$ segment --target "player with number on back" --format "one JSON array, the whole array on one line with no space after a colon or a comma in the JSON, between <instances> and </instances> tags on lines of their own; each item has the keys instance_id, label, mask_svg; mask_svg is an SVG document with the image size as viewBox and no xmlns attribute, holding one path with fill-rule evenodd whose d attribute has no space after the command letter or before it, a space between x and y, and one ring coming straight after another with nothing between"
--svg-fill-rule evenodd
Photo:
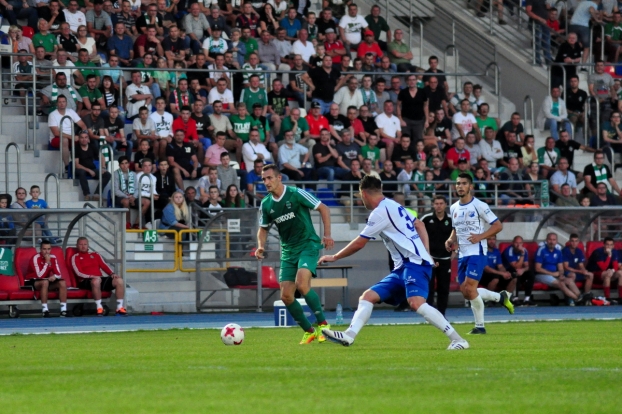
<instances>
[{"instance_id":1,"label":"player with number on back","mask_svg":"<svg viewBox=\"0 0 622 414\"><path fill-rule=\"evenodd\" d=\"M258 244L255 254L258 259L263 259L269 226L275 222L281 241L281 266L279 276L281 298L292 316L305 332L301 344L308 344L317 339L321 343L326 340L321 333L321 328L329 326L323 312L320 298L310 285L311 278L316 276L316 267L322 243L327 250L333 249L334 243L331 236L330 209L311 194L302 189L283 185L281 174L275 164L269 164L262 168L262 180L269 194L262 199L260 211L260 227L257 234ZM316 318L318 326L314 328L304 313L302 306L294 297L296 289L302 294ZM316 210L320 213L324 228L324 234L321 241L316 233L310 215L310 209Z\"/></svg>"},{"instance_id":2,"label":"player with number on back","mask_svg":"<svg viewBox=\"0 0 622 414\"><path fill-rule=\"evenodd\" d=\"M484 300L488 301L501 302L511 315L515 312L511 300L511 294L504 290L499 293L477 287L487 264L487 244L486 239L495 235L501 231L503 226L487 204L472 196L473 184L471 176L465 173L461 173L456 180L456 192L460 199L450 207L450 214L453 221L453 230L445 245L448 251L459 250L458 271L458 282L464 298L470 301L475 320L475 328L468 334L485 334L486 330L484 326ZM485 231L484 222L489 224L490 228Z\"/></svg>"},{"instance_id":3,"label":"player with number on back","mask_svg":"<svg viewBox=\"0 0 622 414\"><path fill-rule=\"evenodd\" d=\"M373 210L369 217L365 228L360 235L335 255L321 256L319 263L333 262L352 255L365 247L368 241L378 237L382 239L395 264L393 271L379 282L363 293L359 300L359 305L348 329L344 332L334 331L326 327L322 331L327 339L345 346L351 345L360 331L370 318L374 304L383 302L395 305L400 304L406 297L411 308L421 315L432 325L443 332L451 341L448 350L461 350L469 348L468 342L462 338L440 312L426 303L434 262L428 251L428 236L424 223L410 216L406 209L394 201L383 197L381 180L367 174L360 182L360 195L366 209Z\"/></svg>"}]
</instances>

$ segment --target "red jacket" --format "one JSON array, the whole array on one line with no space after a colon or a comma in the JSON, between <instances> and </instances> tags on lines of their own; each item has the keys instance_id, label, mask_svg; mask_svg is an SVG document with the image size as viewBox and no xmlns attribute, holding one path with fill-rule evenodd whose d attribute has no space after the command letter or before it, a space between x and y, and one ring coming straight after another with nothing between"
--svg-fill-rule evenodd
<instances>
[{"instance_id":1,"label":"red jacket","mask_svg":"<svg viewBox=\"0 0 622 414\"><path fill-rule=\"evenodd\" d=\"M55 255L50 255L50 264L46 263L44 258L39 252L31 259L27 275L26 280L33 279L45 279L54 276L61 277L61 272L58 263L58 261Z\"/></svg>"},{"instance_id":2,"label":"red jacket","mask_svg":"<svg viewBox=\"0 0 622 414\"><path fill-rule=\"evenodd\" d=\"M115 273L104 261L102 257L97 252L88 252L86 253L76 253L71 260L72 267L77 277L81 279L86 279L90 278L101 277L101 272L102 270L108 275Z\"/></svg>"},{"instance_id":3,"label":"red jacket","mask_svg":"<svg viewBox=\"0 0 622 414\"><path fill-rule=\"evenodd\" d=\"M194 140L198 140L197 128L196 121L190 117L188 123L184 123L180 115L179 117L174 120L172 124L172 129L173 133L179 129L183 130L185 134L184 142L189 142Z\"/></svg>"}]
</instances>

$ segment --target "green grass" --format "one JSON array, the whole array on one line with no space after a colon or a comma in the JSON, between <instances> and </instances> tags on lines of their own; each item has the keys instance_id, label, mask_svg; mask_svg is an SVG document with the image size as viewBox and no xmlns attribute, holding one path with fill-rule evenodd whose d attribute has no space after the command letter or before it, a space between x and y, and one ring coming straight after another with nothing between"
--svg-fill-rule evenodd
<instances>
[{"instance_id":1,"label":"green grass","mask_svg":"<svg viewBox=\"0 0 622 414\"><path fill-rule=\"evenodd\" d=\"M472 348L466 351L448 352L446 338L430 326L399 326L365 327L354 346L347 348L328 343L299 346L300 329L248 329L244 344L237 347L224 347L216 330L182 330L95 334L6 336L0 338L0 413L151 413L155 412L206 413L407 413L612 413L621 410L622 372L622 321L582 321L573 322L488 324L488 335L468 337ZM472 326L458 325L459 332L464 333Z\"/></svg>"}]
</instances>

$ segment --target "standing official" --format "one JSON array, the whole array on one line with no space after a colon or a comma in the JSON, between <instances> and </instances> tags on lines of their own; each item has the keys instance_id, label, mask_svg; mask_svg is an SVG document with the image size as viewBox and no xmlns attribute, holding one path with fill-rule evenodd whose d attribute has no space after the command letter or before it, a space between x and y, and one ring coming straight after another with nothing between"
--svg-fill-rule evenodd
<instances>
[{"instance_id":1,"label":"standing official","mask_svg":"<svg viewBox=\"0 0 622 414\"><path fill-rule=\"evenodd\" d=\"M445 242L451 234L452 230L452 218L446 213L447 205L446 198L441 195L434 196L433 205L434 212L424 215L421 219L425 226L429 237L430 254L438 265L433 270L432 278L430 281L429 294L427 299L427 303L432 306L434 305L434 295L435 289L437 294L437 303L436 307L440 313L444 315L448 305L448 299L450 286L451 272L451 254L445 249Z\"/></svg>"}]
</instances>

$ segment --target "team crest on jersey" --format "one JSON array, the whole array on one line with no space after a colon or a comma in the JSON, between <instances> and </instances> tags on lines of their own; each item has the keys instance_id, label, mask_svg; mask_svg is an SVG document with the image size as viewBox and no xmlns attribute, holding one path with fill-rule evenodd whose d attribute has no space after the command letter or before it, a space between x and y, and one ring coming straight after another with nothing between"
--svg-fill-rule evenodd
<instances>
[{"instance_id":1,"label":"team crest on jersey","mask_svg":"<svg viewBox=\"0 0 622 414\"><path fill-rule=\"evenodd\" d=\"M288 201L287 200L286 205L285 203L287 209L291 209L291 203Z\"/></svg>"},{"instance_id":2,"label":"team crest on jersey","mask_svg":"<svg viewBox=\"0 0 622 414\"><path fill-rule=\"evenodd\" d=\"M449 224L448 220L445 220L444 224L447 226L448 224L449 226Z\"/></svg>"},{"instance_id":3,"label":"team crest on jersey","mask_svg":"<svg viewBox=\"0 0 622 414\"><path fill-rule=\"evenodd\" d=\"M475 217L475 213L474 211L470 211L469 213L469 217L471 218Z\"/></svg>"}]
</instances>

